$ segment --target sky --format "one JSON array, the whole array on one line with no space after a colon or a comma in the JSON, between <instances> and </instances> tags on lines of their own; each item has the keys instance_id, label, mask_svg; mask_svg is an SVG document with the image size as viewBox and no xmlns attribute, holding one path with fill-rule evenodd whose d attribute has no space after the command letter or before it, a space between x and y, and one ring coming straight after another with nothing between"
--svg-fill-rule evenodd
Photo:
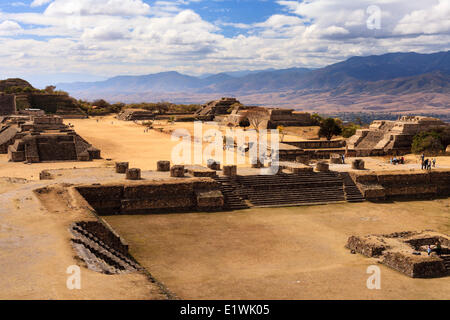
<instances>
[{"instance_id":1,"label":"sky","mask_svg":"<svg viewBox=\"0 0 450 320\"><path fill-rule=\"evenodd\" d=\"M22 77L38 87L61 82L96 81L119 75L138 75L169 71L177 71L184 74L197 75L230 71L301 67L317 68L341 61L353 56L363 56L393 52L412 52L429 53L450 50L450 0L307 0L303 1L235 0L185 0L163 1L135 0L22 0L10 1L0 0L0 78Z\"/></svg>"}]
</instances>

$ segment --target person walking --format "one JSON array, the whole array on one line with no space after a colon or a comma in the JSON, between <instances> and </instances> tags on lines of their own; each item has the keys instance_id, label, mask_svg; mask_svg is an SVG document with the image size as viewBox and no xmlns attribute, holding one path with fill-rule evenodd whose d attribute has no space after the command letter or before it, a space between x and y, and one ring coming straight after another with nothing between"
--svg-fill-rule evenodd
<instances>
[{"instance_id":1,"label":"person walking","mask_svg":"<svg viewBox=\"0 0 450 320\"><path fill-rule=\"evenodd\" d=\"M436 164L436 158L433 158L432 163L433 168L435 168Z\"/></svg>"}]
</instances>

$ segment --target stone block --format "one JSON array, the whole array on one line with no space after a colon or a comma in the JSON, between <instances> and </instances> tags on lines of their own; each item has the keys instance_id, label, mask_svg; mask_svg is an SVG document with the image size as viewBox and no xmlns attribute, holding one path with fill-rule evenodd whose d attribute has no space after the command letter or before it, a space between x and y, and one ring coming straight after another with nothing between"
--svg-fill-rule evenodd
<instances>
[{"instance_id":1,"label":"stone block","mask_svg":"<svg viewBox=\"0 0 450 320\"><path fill-rule=\"evenodd\" d=\"M185 169L184 166L180 165L176 165L171 167L170 172L171 177L184 177L185 173Z\"/></svg>"},{"instance_id":2,"label":"stone block","mask_svg":"<svg viewBox=\"0 0 450 320\"><path fill-rule=\"evenodd\" d=\"M157 171L162 172L169 172L170 170L170 161L158 161L157 164Z\"/></svg>"},{"instance_id":3,"label":"stone block","mask_svg":"<svg viewBox=\"0 0 450 320\"><path fill-rule=\"evenodd\" d=\"M40 172L39 176L40 180L49 180L53 179L53 176L46 170L44 170Z\"/></svg>"},{"instance_id":4,"label":"stone block","mask_svg":"<svg viewBox=\"0 0 450 320\"><path fill-rule=\"evenodd\" d=\"M223 166L223 174L226 176L236 176L237 174L237 166L235 165L232 165L228 166Z\"/></svg>"},{"instance_id":5,"label":"stone block","mask_svg":"<svg viewBox=\"0 0 450 320\"><path fill-rule=\"evenodd\" d=\"M131 169L127 169L126 174L126 179L129 180L140 180L141 178L141 169L135 168L129 168Z\"/></svg>"},{"instance_id":6,"label":"stone block","mask_svg":"<svg viewBox=\"0 0 450 320\"><path fill-rule=\"evenodd\" d=\"M356 159L352 161L352 169L359 170L364 170L365 168L365 164L364 160L360 159Z\"/></svg>"},{"instance_id":7,"label":"stone block","mask_svg":"<svg viewBox=\"0 0 450 320\"><path fill-rule=\"evenodd\" d=\"M328 172L329 170L329 164L326 162L325 162L321 161L323 162L318 162L316 166L316 170L319 172Z\"/></svg>"},{"instance_id":8,"label":"stone block","mask_svg":"<svg viewBox=\"0 0 450 320\"><path fill-rule=\"evenodd\" d=\"M215 190L211 191L202 191L196 192L197 204L197 209L201 211L219 210L223 208L224 204L224 197L221 191L219 190Z\"/></svg>"},{"instance_id":9,"label":"stone block","mask_svg":"<svg viewBox=\"0 0 450 320\"><path fill-rule=\"evenodd\" d=\"M215 171L221 170L221 167L220 162L218 162L212 159L209 159L207 162L207 167L212 170L217 170Z\"/></svg>"},{"instance_id":10,"label":"stone block","mask_svg":"<svg viewBox=\"0 0 450 320\"><path fill-rule=\"evenodd\" d=\"M78 161L89 161L91 160L90 156L88 152L83 152L79 154L78 153L77 159L78 157Z\"/></svg>"},{"instance_id":11,"label":"stone block","mask_svg":"<svg viewBox=\"0 0 450 320\"><path fill-rule=\"evenodd\" d=\"M121 174L125 174L127 170L129 167L129 163L127 162L116 162L115 166L116 172L117 173Z\"/></svg>"}]
</instances>

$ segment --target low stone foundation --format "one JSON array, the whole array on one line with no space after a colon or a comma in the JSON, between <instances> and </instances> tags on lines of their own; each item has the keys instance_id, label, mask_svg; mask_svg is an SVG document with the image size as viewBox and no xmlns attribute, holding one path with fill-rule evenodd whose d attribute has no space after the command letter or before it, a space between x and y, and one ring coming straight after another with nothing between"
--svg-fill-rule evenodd
<instances>
[{"instance_id":1,"label":"low stone foundation","mask_svg":"<svg viewBox=\"0 0 450 320\"><path fill-rule=\"evenodd\" d=\"M350 174L366 199L371 200L401 199L446 197L450 195L450 171L436 171L427 172L416 172L412 173L406 172L398 172L394 173L384 172L379 172L361 173L351 172Z\"/></svg>"},{"instance_id":2,"label":"low stone foundation","mask_svg":"<svg viewBox=\"0 0 450 320\"><path fill-rule=\"evenodd\" d=\"M447 235L441 234L431 231L424 231L422 232L403 232L384 235L352 236L347 241L346 247L357 253L361 254L368 257L378 257L380 262L408 276L415 278L429 278L442 277L450 275L449 252L450 239ZM441 244L442 248L441 253L443 255L439 256L434 252L430 255L426 252L426 248L425 244L435 245L438 240Z\"/></svg>"},{"instance_id":3,"label":"low stone foundation","mask_svg":"<svg viewBox=\"0 0 450 320\"><path fill-rule=\"evenodd\" d=\"M173 179L147 182L123 184L89 185L76 187L78 191L99 215L132 214L143 214L165 212L210 211L217 210L222 210L224 202L219 183L209 178L188 178L178 181Z\"/></svg>"}]
</instances>

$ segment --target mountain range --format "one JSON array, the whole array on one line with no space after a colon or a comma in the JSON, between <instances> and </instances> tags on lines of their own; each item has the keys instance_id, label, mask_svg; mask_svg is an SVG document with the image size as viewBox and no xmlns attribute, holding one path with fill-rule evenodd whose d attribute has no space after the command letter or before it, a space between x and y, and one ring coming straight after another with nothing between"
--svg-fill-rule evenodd
<instances>
[{"instance_id":1,"label":"mountain range","mask_svg":"<svg viewBox=\"0 0 450 320\"><path fill-rule=\"evenodd\" d=\"M450 82L450 51L429 54L409 53L392 53L362 57L352 57L347 60L318 69L296 68L277 70L272 69L257 71L242 71L213 74L196 77L182 74L174 71L140 76L118 76L104 81L92 82L60 83L57 88L66 91L78 98L89 99L102 98L112 101L134 102L153 101L160 99L181 103L203 103L207 100L226 96L235 96L241 100L263 105L271 104L308 109L317 109L313 102L306 106L301 103L303 97L312 102L314 95L326 97L328 102L346 101L342 106L358 104L362 96L391 96L396 99L400 96L422 95L427 94L428 100L438 98L437 111L449 112ZM422 102L424 108L429 107L426 100ZM420 109L420 103L412 103Z\"/></svg>"}]
</instances>

